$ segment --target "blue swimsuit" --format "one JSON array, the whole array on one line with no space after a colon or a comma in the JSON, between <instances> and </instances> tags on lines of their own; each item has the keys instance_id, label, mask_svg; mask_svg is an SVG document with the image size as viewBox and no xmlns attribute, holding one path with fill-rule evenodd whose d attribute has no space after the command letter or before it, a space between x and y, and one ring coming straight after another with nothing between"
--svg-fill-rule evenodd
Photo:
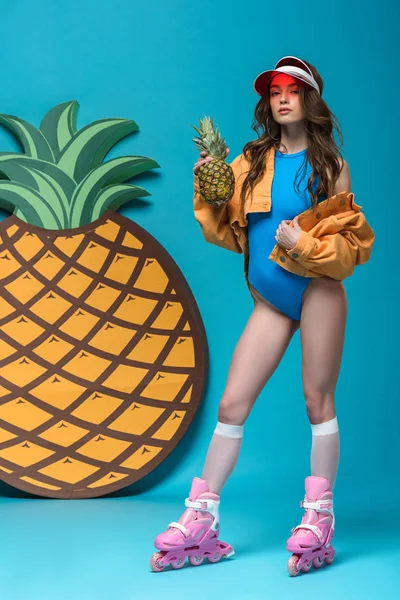
<instances>
[{"instance_id":1,"label":"blue swimsuit","mask_svg":"<svg viewBox=\"0 0 400 600\"><path fill-rule=\"evenodd\" d=\"M306 149L296 153L285 154L275 150L274 173L272 188L272 204L270 212L247 213L248 229L249 267L248 278L251 285L269 302L286 315L295 320L300 320L302 296L311 278L297 275L286 270L268 258L269 255L276 243L275 237L278 226L282 220L291 220L297 215L312 206L311 199L306 187L308 178L312 170L311 164L307 161L306 172L301 181L302 169L297 177L296 183L307 199L297 193L294 188L296 173L302 164ZM314 191L319 183L318 177L313 186ZM318 202L324 200L326 196L320 195Z\"/></svg>"}]
</instances>

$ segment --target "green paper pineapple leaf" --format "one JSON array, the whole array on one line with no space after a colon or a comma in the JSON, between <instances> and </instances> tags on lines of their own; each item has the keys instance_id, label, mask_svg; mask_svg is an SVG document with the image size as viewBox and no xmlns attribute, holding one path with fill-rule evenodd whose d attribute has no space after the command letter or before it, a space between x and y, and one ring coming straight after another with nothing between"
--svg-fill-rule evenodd
<instances>
[{"instance_id":1,"label":"green paper pineapple leaf","mask_svg":"<svg viewBox=\"0 0 400 600\"><path fill-rule=\"evenodd\" d=\"M0 171L6 179L0 180L0 195L3 205L22 220L47 229L64 229L78 227L92 222L108 209L116 210L131 199L150 195L144 188L124 183L133 177L150 169L158 168L159 164L153 159L141 156L128 156L103 163L105 156L115 144L129 134L139 129L135 121L124 119L100 119L77 131L76 122L78 102L72 101L57 105L45 115L39 129L21 119L11 115L0 114L0 123L9 129L21 143L25 154L11 153L0 153Z\"/></svg>"}]
</instances>

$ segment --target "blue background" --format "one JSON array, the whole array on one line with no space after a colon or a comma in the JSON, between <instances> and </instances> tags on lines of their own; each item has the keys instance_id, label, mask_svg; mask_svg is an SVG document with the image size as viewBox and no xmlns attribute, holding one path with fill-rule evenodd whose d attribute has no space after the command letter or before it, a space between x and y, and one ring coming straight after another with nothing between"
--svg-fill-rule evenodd
<instances>
[{"instance_id":1,"label":"blue background","mask_svg":"<svg viewBox=\"0 0 400 600\"><path fill-rule=\"evenodd\" d=\"M120 211L154 235L178 263L194 294L205 324L210 350L210 376L203 403L184 439L160 467L136 485L109 498L83 501L35 500L2 484L0 514L2 545L0 567L3 600L143 598L186 598L194 592L203 598L277 599L318 597L331 598L397 598L395 573L399 564L398 540L400 531L398 342L399 338L398 195L397 191L398 161L398 4L384 0L375 5L346 0L324 5L319 1L273 3L259 0L248 2L161 0L19 1L1 3L2 64L0 112L15 114L38 126L44 113L58 103L77 98L80 104L78 126L106 117L133 118L141 129L114 148L110 155L139 154L157 159L162 168L136 179L153 195ZM250 127L258 96L252 91L253 78L285 55L296 55L313 63L324 78L323 97L340 122L345 141L343 153L350 166L353 190L377 236L372 258L345 281L349 304L344 355L335 397L341 438L341 458L336 488L336 559L334 564L293 579L287 575L285 542L291 527L299 522L304 477L308 474L311 434L301 386L301 345L298 331L246 422L240 459L221 497L221 538L235 546L236 556L220 564L152 574L147 567L155 536L181 515L193 475L200 476L233 352L254 305L243 278L243 257L206 243L192 212L192 169L198 155L191 141L200 115L212 115L229 144L232 160L255 134ZM0 150L17 149L10 134L0 131Z\"/></svg>"}]
</instances>

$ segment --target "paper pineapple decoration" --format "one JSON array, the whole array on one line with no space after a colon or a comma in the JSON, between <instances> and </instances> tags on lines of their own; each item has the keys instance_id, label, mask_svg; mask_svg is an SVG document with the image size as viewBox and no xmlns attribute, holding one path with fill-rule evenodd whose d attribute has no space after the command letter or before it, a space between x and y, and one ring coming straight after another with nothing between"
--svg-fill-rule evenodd
<instances>
[{"instance_id":1,"label":"paper pineapple decoration","mask_svg":"<svg viewBox=\"0 0 400 600\"><path fill-rule=\"evenodd\" d=\"M192 126L200 136L193 138L194 145L201 151L205 150L209 156L211 156L215 159L203 165L198 169L198 176L200 192L206 202L213 205L219 206L224 204L232 198L235 188L235 180L233 171L230 165L225 162L227 147L225 140L221 136L218 130L218 127L214 128L214 120L204 116L204 119L199 119L200 127Z\"/></svg>"},{"instance_id":2,"label":"paper pineapple decoration","mask_svg":"<svg viewBox=\"0 0 400 600\"><path fill-rule=\"evenodd\" d=\"M203 324L193 295L177 264L156 239L134 222L114 211L129 200L150 195L144 188L125 183L128 179L159 166L155 160L141 156L126 156L102 162L112 145L139 128L132 119L103 119L76 130L77 101L57 105L45 115L39 129L12 115L0 115L0 122L20 140L24 153L0 152L0 205L14 213L0 222L0 477L11 485L42 496L64 498L100 496L131 484L156 468L179 442L189 425L201 399L207 373L208 350Z\"/></svg>"}]
</instances>

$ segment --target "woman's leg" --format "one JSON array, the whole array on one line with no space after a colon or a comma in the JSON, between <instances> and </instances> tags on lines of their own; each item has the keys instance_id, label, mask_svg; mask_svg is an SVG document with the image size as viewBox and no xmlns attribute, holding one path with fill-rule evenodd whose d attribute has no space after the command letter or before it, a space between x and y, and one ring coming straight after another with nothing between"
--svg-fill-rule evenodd
<instances>
[{"instance_id":1,"label":"woman's leg","mask_svg":"<svg viewBox=\"0 0 400 600\"><path fill-rule=\"evenodd\" d=\"M242 439L244 423L256 399L280 362L293 334L299 326L299 321L294 321L281 313L266 301L253 288L252 293L255 304L254 309L238 342L234 351L224 392L219 405L218 422L210 443L201 479L194 476L188 498L197 504L186 509L177 522L171 523L166 531L156 537L155 544L157 548L162 550L197 544L199 539L204 539L204 535L215 537L219 532L219 511L220 493L237 461ZM213 524L218 529L212 529Z\"/></svg>"},{"instance_id":2,"label":"woman's leg","mask_svg":"<svg viewBox=\"0 0 400 600\"><path fill-rule=\"evenodd\" d=\"M255 302L254 309L237 344L232 358L225 389L219 405L218 422L209 447L202 476L208 483L210 491L220 493L237 462L242 440L244 424L258 396L278 365L299 323L283 314L261 298L255 291L252 296Z\"/></svg>"},{"instance_id":3,"label":"woman's leg","mask_svg":"<svg viewBox=\"0 0 400 600\"><path fill-rule=\"evenodd\" d=\"M312 280L304 293L300 323L300 331L302 350L302 378L306 407L312 430L311 474L329 479L332 490L335 482L339 458L339 434L334 403L334 397L343 351L347 311L347 299L343 282L324 277Z\"/></svg>"}]
</instances>

